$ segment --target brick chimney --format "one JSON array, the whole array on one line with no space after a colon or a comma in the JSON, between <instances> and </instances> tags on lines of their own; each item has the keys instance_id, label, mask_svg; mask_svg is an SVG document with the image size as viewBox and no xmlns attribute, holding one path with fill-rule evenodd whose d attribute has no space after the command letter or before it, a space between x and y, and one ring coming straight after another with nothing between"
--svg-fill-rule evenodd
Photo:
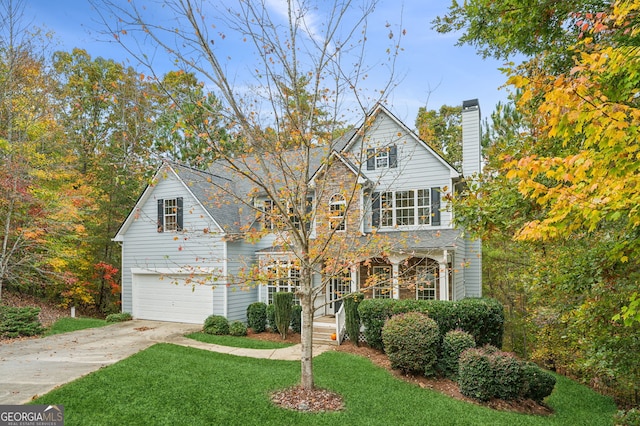
<instances>
[{"instance_id":1,"label":"brick chimney","mask_svg":"<svg viewBox=\"0 0 640 426\"><path fill-rule=\"evenodd\" d=\"M462 148L463 152L462 171L464 177L468 178L474 174L481 172L481 136L480 109L478 99L463 101L462 108Z\"/></svg>"}]
</instances>

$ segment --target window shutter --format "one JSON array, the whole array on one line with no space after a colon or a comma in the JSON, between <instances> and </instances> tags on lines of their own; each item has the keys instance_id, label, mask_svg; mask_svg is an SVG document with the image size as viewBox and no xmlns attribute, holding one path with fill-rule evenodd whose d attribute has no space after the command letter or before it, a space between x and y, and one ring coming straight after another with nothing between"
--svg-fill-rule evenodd
<instances>
[{"instance_id":1,"label":"window shutter","mask_svg":"<svg viewBox=\"0 0 640 426\"><path fill-rule=\"evenodd\" d=\"M157 232L161 233L164 229L164 200L162 199L158 199L157 202Z\"/></svg>"},{"instance_id":2,"label":"window shutter","mask_svg":"<svg viewBox=\"0 0 640 426\"><path fill-rule=\"evenodd\" d=\"M431 189L431 225L435 226L439 226L441 221L440 216L440 188L436 187Z\"/></svg>"},{"instance_id":3,"label":"window shutter","mask_svg":"<svg viewBox=\"0 0 640 426\"><path fill-rule=\"evenodd\" d=\"M375 150L370 148L371 149L367 149L367 170L374 170L375 168Z\"/></svg>"},{"instance_id":4,"label":"window shutter","mask_svg":"<svg viewBox=\"0 0 640 426\"><path fill-rule=\"evenodd\" d=\"M305 211L305 230L308 232L306 233L310 232L311 228L311 224L313 216L312 214L313 204L313 197L308 197L306 198Z\"/></svg>"},{"instance_id":5,"label":"window shutter","mask_svg":"<svg viewBox=\"0 0 640 426\"><path fill-rule=\"evenodd\" d=\"M380 225L380 194L379 192L376 192L372 193L372 226L375 227L379 227Z\"/></svg>"},{"instance_id":6,"label":"window shutter","mask_svg":"<svg viewBox=\"0 0 640 426\"><path fill-rule=\"evenodd\" d=\"M177 227L177 231L182 231L183 229L183 198L178 196L177 201L177 210L176 215Z\"/></svg>"},{"instance_id":7,"label":"window shutter","mask_svg":"<svg viewBox=\"0 0 640 426\"><path fill-rule=\"evenodd\" d=\"M392 168L397 168L397 147L398 146L394 145L390 147L389 156L389 167Z\"/></svg>"}]
</instances>

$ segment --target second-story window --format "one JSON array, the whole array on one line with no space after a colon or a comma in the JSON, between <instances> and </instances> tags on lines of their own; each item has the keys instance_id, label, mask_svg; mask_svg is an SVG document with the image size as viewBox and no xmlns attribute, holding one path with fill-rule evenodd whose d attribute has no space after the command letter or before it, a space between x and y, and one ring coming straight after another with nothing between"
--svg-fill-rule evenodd
<instances>
[{"instance_id":1,"label":"second-story window","mask_svg":"<svg viewBox=\"0 0 640 426\"><path fill-rule=\"evenodd\" d=\"M439 188L376 192L372 193L372 226L385 228L394 227L424 225L429 225L436 226L440 225L440 195Z\"/></svg>"},{"instance_id":2,"label":"second-story window","mask_svg":"<svg viewBox=\"0 0 640 426\"><path fill-rule=\"evenodd\" d=\"M169 232L182 231L183 227L183 197L176 197L178 198L162 199L158 199L157 232Z\"/></svg>"},{"instance_id":3,"label":"second-story window","mask_svg":"<svg viewBox=\"0 0 640 426\"><path fill-rule=\"evenodd\" d=\"M329 208L330 208L330 215L329 220L331 228L341 232L346 230L345 216L346 208L346 201L344 196L340 194L336 194L331 197Z\"/></svg>"},{"instance_id":4,"label":"second-story window","mask_svg":"<svg viewBox=\"0 0 640 426\"><path fill-rule=\"evenodd\" d=\"M397 158L397 146L395 145L383 147L367 149L367 170L373 170L391 168L396 168L398 163Z\"/></svg>"}]
</instances>

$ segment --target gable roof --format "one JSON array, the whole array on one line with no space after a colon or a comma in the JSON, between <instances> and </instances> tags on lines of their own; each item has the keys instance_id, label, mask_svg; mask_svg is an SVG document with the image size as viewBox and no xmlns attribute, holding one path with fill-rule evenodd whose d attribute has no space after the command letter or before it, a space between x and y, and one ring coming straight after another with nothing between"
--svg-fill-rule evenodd
<instances>
[{"instance_id":1,"label":"gable roof","mask_svg":"<svg viewBox=\"0 0 640 426\"><path fill-rule=\"evenodd\" d=\"M461 176L461 173L452 165L425 142L412 130L408 127L386 108L381 103L377 103L370 113L366 117L363 124L356 130L340 152L344 152L348 150L356 144L361 135L366 131L365 127L367 124L367 118L383 114L390 118L399 127L407 134L414 139L417 144L425 149L433 156L444 166L448 169L451 178L457 178Z\"/></svg>"},{"instance_id":2,"label":"gable roof","mask_svg":"<svg viewBox=\"0 0 640 426\"><path fill-rule=\"evenodd\" d=\"M165 161L158 169L154 175L152 182L158 182L162 175L169 173L175 177L183 185L185 189L193 198L205 211L208 215L210 220L218 226L220 232L224 232L224 228L222 228L216 219L216 212L206 203L201 202L207 199L201 195L202 185L189 185L189 179L186 180L179 176L176 169L189 169L185 166L172 165ZM125 220L121 225L112 241L123 241L125 233L137 217L137 212L140 206L147 202L152 195L156 185L155 183L152 183L147 185L133 207ZM202 182L207 179L198 179Z\"/></svg>"}]
</instances>

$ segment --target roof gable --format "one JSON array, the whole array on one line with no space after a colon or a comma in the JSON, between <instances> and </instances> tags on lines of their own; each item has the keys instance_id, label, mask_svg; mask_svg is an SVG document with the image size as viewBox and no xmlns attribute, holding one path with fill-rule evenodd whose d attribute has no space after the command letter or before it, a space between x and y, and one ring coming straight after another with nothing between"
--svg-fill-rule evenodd
<instances>
[{"instance_id":1,"label":"roof gable","mask_svg":"<svg viewBox=\"0 0 640 426\"><path fill-rule=\"evenodd\" d=\"M159 180L165 178L164 176L170 175L183 185L186 193L201 206L203 210L207 213L208 217L218 228L217 232L223 232L225 231L214 217L212 209L207 207L206 203L202 203L203 199L198 186L189 185L181 175L174 168L183 168L185 167L175 165L173 166L165 162L158 169L152 179L152 183L148 184L138 199L125 220L120 227L112 241L124 241L124 236L131 225L137 218L138 212L145 203L147 203L155 191Z\"/></svg>"},{"instance_id":2,"label":"roof gable","mask_svg":"<svg viewBox=\"0 0 640 426\"><path fill-rule=\"evenodd\" d=\"M445 167L449 172L450 178L456 178L460 177L460 172L456 169L438 153L430 147L427 143L420 139L418 135L401 121L382 104L378 103L365 119L363 124L355 131L349 140L344 146L341 152L347 152L353 149L357 144L362 142L362 138L373 124L374 120L378 119L381 114L388 118L398 127L399 131L405 134L409 137L422 149L426 150L434 159Z\"/></svg>"}]
</instances>

